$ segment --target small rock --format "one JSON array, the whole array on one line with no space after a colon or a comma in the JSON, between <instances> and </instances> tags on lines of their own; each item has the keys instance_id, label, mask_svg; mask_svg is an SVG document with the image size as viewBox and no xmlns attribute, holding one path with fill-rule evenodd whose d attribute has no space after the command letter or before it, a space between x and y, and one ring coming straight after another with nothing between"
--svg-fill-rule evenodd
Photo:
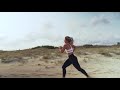
<instances>
[{"instance_id":1,"label":"small rock","mask_svg":"<svg viewBox=\"0 0 120 90\"><path fill-rule=\"evenodd\" d=\"M39 67L41 64L38 64Z\"/></svg>"}]
</instances>

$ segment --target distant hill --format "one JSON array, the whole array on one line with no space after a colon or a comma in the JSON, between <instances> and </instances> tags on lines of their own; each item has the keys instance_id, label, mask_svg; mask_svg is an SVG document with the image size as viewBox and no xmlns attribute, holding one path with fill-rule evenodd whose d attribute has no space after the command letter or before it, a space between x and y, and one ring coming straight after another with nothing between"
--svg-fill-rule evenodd
<instances>
[{"instance_id":1,"label":"distant hill","mask_svg":"<svg viewBox=\"0 0 120 90\"><path fill-rule=\"evenodd\" d=\"M39 46L31 48L32 49L44 48L51 49L55 49L59 47L57 47L46 45L44 46Z\"/></svg>"},{"instance_id":2,"label":"distant hill","mask_svg":"<svg viewBox=\"0 0 120 90\"><path fill-rule=\"evenodd\" d=\"M120 47L120 42L115 43L117 44L111 45L98 45L86 44L78 46L75 47L79 48L95 48L108 47ZM48 45L44 45L42 46L38 46L30 48L25 49L21 50L23 49L19 50L21 49L17 50L13 50L14 51L19 51L30 50L31 48L31 50L35 49L39 49L43 48L48 49L57 49L58 47ZM8 51L0 50L0 52L10 52ZM11 51L12 51L12 50L11 50Z\"/></svg>"}]
</instances>

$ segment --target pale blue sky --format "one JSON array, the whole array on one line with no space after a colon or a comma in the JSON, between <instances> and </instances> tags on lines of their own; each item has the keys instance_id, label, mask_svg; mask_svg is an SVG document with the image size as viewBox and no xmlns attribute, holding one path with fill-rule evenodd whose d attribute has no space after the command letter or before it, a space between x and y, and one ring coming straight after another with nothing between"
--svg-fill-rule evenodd
<instances>
[{"instance_id":1,"label":"pale blue sky","mask_svg":"<svg viewBox=\"0 0 120 90\"><path fill-rule=\"evenodd\" d=\"M12 50L30 48L36 46L47 45L51 45L58 46L63 45L63 40L66 35L70 35L71 36L75 39L75 43L76 45L91 44L116 44L116 42L120 42L120 13L118 12L0 12L0 40L1 42L0 46L0 50Z\"/></svg>"}]
</instances>

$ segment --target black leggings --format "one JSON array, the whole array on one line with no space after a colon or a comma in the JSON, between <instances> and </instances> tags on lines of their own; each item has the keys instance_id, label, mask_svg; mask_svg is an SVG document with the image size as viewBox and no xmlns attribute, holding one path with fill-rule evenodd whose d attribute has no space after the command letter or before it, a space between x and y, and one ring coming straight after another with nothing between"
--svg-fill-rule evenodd
<instances>
[{"instance_id":1,"label":"black leggings","mask_svg":"<svg viewBox=\"0 0 120 90\"><path fill-rule=\"evenodd\" d=\"M63 71L63 77L65 77L66 73L66 67L67 67L72 64L73 64L73 65L77 70L81 72L87 77L89 77L85 70L81 68L78 62L78 61L77 57L72 54L72 55L69 56L69 57L65 62L62 67Z\"/></svg>"}]
</instances>

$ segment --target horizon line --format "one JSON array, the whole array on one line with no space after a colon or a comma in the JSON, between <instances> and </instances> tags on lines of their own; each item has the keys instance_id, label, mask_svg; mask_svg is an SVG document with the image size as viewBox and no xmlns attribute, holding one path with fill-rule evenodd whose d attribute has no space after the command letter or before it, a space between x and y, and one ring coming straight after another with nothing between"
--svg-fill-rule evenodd
<instances>
[{"instance_id":1,"label":"horizon line","mask_svg":"<svg viewBox=\"0 0 120 90\"><path fill-rule=\"evenodd\" d=\"M28 48L20 49L19 49L11 50L13 49L9 50L4 50L6 49L0 50L1 51L13 51L24 50L36 48L38 47L39 48L44 48L48 46L48 47L52 47L57 48L60 46L48 45L39 45L41 46L36 46ZM119 46L120 44L120 43L116 43L118 44L110 44L112 45L106 44L107 45L101 44L100 45L94 44L96 45L92 44L88 44L80 45L76 45L76 47L80 47L89 46L93 47L96 46Z\"/></svg>"}]
</instances>

